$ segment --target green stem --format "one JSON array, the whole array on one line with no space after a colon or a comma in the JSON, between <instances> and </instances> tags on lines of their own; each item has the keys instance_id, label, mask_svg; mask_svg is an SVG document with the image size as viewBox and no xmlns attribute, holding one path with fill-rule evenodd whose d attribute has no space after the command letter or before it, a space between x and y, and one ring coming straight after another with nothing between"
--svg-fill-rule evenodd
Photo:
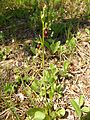
<instances>
[{"instance_id":1,"label":"green stem","mask_svg":"<svg viewBox=\"0 0 90 120\"><path fill-rule=\"evenodd\" d=\"M44 71L44 22L42 20L42 65Z\"/></svg>"},{"instance_id":2,"label":"green stem","mask_svg":"<svg viewBox=\"0 0 90 120\"><path fill-rule=\"evenodd\" d=\"M45 23L45 17L44 19L45 15L44 17L45 12L45 8L44 7L41 15L42 27L42 62L43 74L43 82L45 82L45 80L44 67L45 62L44 59L45 59L44 56L45 58L44 54L45 50L44 45L44 35ZM47 87L45 83L43 83L44 85L45 98L47 104L46 90L46 86Z\"/></svg>"},{"instance_id":3,"label":"green stem","mask_svg":"<svg viewBox=\"0 0 90 120\"><path fill-rule=\"evenodd\" d=\"M42 21L42 61L43 73L43 80L45 80L44 69L44 50L45 52L44 45L44 21ZM46 95L46 85L44 83L45 95L45 100L47 100Z\"/></svg>"}]
</instances>

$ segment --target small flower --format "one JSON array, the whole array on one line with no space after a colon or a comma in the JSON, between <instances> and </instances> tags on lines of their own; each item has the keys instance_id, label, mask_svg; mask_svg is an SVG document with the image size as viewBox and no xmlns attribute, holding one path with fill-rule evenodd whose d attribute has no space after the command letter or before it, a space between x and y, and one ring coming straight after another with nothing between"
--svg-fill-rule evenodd
<instances>
[{"instance_id":1,"label":"small flower","mask_svg":"<svg viewBox=\"0 0 90 120\"><path fill-rule=\"evenodd\" d=\"M18 93L16 96L20 98L21 102L24 101L25 97L26 98L22 93Z\"/></svg>"},{"instance_id":2,"label":"small flower","mask_svg":"<svg viewBox=\"0 0 90 120\"><path fill-rule=\"evenodd\" d=\"M40 44L37 44L37 48L39 49L40 48Z\"/></svg>"},{"instance_id":3,"label":"small flower","mask_svg":"<svg viewBox=\"0 0 90 120\"><path fill-rule=\"evenodd\" d=\"M44 37L47 38L48 36L48 31L47 27L44 31Z\"/></svg>"},{"instance_id":4,"label":"small flower","mask_svg":"<svg viewBox=\"0 0 90 120\"><path fill-rule=\"evenodd\" d=\"M12 43L14 43L14 41L16 40L12 39Z\"/></svg>"}]
</instances>

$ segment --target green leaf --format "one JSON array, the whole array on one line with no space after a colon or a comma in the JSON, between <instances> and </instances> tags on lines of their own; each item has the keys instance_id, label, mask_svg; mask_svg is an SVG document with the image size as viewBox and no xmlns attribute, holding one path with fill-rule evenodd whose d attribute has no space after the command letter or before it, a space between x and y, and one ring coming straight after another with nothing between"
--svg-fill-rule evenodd
<instances>
[{"instance_id":1,"label":"green leaf","mask_svg":"<svg viewBox=\"0 0 90 120\"><path fill-rule=\"evenodd\" d=\"M53 75L55 75L58 71L57 67L53 64L50 64L50 68Z\"/></svg>"},{"instance_id":2,"label":"green leaf","mask_svg":"<svg viewBox=\"0 0 90 120\"><path fill-rule=\"evenodd\" d=\"M90 30L86 28L85 31L88 35L90 34Z\"/></svg>"},{"instance_id":3,"label":"green leaf","mask_svg":"<svg viewBox=\"0 0 90 120\"><path fill-rule=\"evenodd\" d=\"M49 96L51 100L52 100L52 99L54 95L54 87L52 85L51 88L49 91Z\"/></svg>"},{"instance_id":4,"label":"green leaf","mask_svg":"<svg viewBox=\"0 0 90 120\"><path fill-rule=\"evenodd\" d=\"M36 5L37 3L37 1L36 0L32 0L30 1L32 5Z\"/></svg>"},{"instance_id":5,"label":"green leaf","mask_svg":"<svg viewBox=\"0 0 90 120\"><path fill-rule=\"evenodd\" d=\"M50 111L51 120L54 120L57 116L56 111L52 111L51 113Z\"/></svg>"},{"instance_id":6,"label":"green leaf","mask_svg":"<svg viewBox=\"0 0 90 120\"><path fill-rule=\"evenodd\" d=\"M81 109L80 109L78 104L72 99L70 101L72 105L75 110L76 113L79 118L81 117Z\"/></svg>"},{"instance_id":7,"label":"green leaf","mask_svg":"<svg viewBox=\"0 0 90 120\"><path fill-rule=\"evenodd\" d=\"M62 94L62 85L60 83L58 86L57 84L56 91L60 94Z\"/></svg>"},{"instance_id":8,"label":"green leaf","mask_svg":"<svg viewBox=\"0 0 90 120\"><path fill-rule=\"evenodd\" d=\"M67 71L68 69L69 63L70 62L66 60L64 63L64 71Z\"/></svg>"},{"instance_id":9,"label":"green leaf","mask_svg":"<svg viewBox=\"0 0 90 120\"><path fill-rule=\"evenodd\" d=\"M36 54L36 50L35 47L31 47L30 49L34 56Z\"/></svg>"},{"instance_id":10,"label":"green leaf","mask_svg":"<svg viewBox=\"0 0 90 120\"><path fill-rule=\"evenodd\" d=\"M40 111L36 111L35 114L34 119L37 120L44 120L45 116L45 113Z\"/></svg>"},{"instance_id":11,"label":"green leaf","mask_svg":"<svg viewBox=\"0 0 90 120\"><path fill-rule=\"evenodd\" d=\"M50 46L51 50L53 54L57 52L59 47L60 47L60 41L56 42L57 43L53 42Z\"/></svg>"},{"instance_id":12,"label":"green leaf","mask_svg":"<svg viewBox=\"0 0 90 120\"><path fill-rule=\"evenodd\" d=\"M86 113L90 112L90 108L88 107L84 107L80 110Z\"/></svg>"},{"instance_id":13,"label":"green leaf","mask_svg":"<svg viewBox=\"0 0 90 120\"><path fill-rule=\"evenodd\" d=\"M35 80L35 82L34 80L31 86L31 89L35 91L35 92L39 92L39 81Z\"/></svg>"},{"instance_id":14,"label":"green leaf","mask_svg":"<svg viewBox=\"0 0 90 120\"><path fill-rule=\"evenodd\" d=\"M46 40L45 43L44 43L47 48L50 49L50 45Z\"/></svg>"},{"instance_id":15,"label":"green leaf","mask_svg":"<svg viewBox=\"0 0 90 120\"><path fill-rule=\"evenodd\" d=\"M73 37L72 39L66 41L67 49L68 47L69 53L71 50L71 53L74 49L75 51L76 43L76 38Z\"/></svg>"},{"instance_id":16,"label":"green leaf","mask_svg":"<svg viewBox=\"0 0 90 120\"><path fill-rule=\"evenodd\" d=\"M52 120L50 116L48 115L47 114L44 120Z\"/></svg>"},{"instance_id":17,"label":"green leaf","mask_svg":"<svg viewBox=\"0 0 90 120\"><path fill-rule=\"evenodd\" d=\"M6 93L13 93L14 91L14 85L10 84L12 83L7 83L6 82L5 87L4 89Z\"/></svg>"},{"instance_id":18,"label":"green leaf","mask_svg":"<svg viewBox=\"0 0 90 120\"><path fill-rule=\"evenodd\" d=\"M45 70L44 73L44 81L47 82L52 81L50 79L50 75L48 71Z\"/></svg>"},{"instance_id":19,"label":"green leaf","mask_svg":"<svg viewBox=\"0 0 90 120\"><path fill-rule=\"evenodd\" d=\"M84 103L84 98L82 94L79 98L79 107L81 107Z\"/></svg>"},{"instance_id":20,"label":"green leaf","mask_svg":"<svg viewBox=\"0 0 90 120\"><path fill-rule=\"evenodd\" d=\"M63 117L65 114L65 110L66 109L62 108L61 109L57 111L58 116Z\"/></svg>"},{"instance_id":21,"label":"green leaf","mask_svg":"<svg viewBox=\"0 0 90 120\"><path fill-rule=\"evenodd\" d=\"M54 3L57 4L61 2L61 0L54 0Z\"/></svg>"},{"instance_id":22,"label":"green leaf","mask_svg":"<svg viewBox=\"0 0 90 120\"><path fill-rule=\"evenodd\" d=\"M28 76L24 76L22 80L26 80L24 81L29 82L31 78Z\"/></svg>"},{"instance_id":23,"label":"green leaf","mask_svg":"<svg viewBox=\"0 0 90 120\"><path fill-rule=\"evenodd\" d=\"M67 75L68 71L69 61L65 60L67 61L64 61L63 67L62 71L61 71L63 76Z\"/></svg>"},{"instance_id":24,"label":"green leaf","mask_svg":"<svg viewBox=\"0 0 90 120\"><path fill-rule=\"evenodd\" d=\"M44 109L40 108L31 108L27 111L27 115L35 117L34 116L35 112L37 111L44 112Z\"/></svg>"}]
</instances>

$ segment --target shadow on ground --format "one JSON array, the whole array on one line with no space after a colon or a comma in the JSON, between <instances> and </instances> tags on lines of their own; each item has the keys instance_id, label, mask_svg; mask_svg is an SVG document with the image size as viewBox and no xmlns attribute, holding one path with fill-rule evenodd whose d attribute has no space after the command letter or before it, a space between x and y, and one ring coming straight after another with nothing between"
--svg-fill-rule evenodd
<instances>
[{"instance_id":1,"label":"shadow on ground","mask_svg":"<svg viewBox=\"0 0 90 120\"><path fill-rule=\"evenodd\" d=\"M10 43L13 38L17 40L19 40L24 41L22 40L27 39L35 37L36 32L40 31L38 30L40 25L39 23L36 23L38 21L39 22L39 17L34 15L33 12L34 14L35 10L30 10L26 8L21 8L21 7L19 8L14 8L14 10L6 10L8 11L4 14L0 16L0 31L2 31L3 35L4 43L8 44L7 43L9 42Z\"/></svg>"},{"instance_id":2,"label":"shadow on ground","mask_svg":"<svg viewBox=\"0 0 90 120\"><path fill-rule=\"evenodd\" d=\"M37 16L37 14L35 14L36 10L30 10L26 8L16 8L13 10L6 10L8 11L4 14L0 16L0 31L2 31L3 35L4 43L7 44L11 42L13 38L15 39L23 42L23 40L33 38L38 37L41 32L41 23L39 15L39 12ZM53 31L54 31L53 39L60 40L62 44L64 44L66 40L67 39L68 39L73 36L71 35L77 33L78 29L78 28L82 28L86 26L89 26L90 28L90 21L88 20L88 16L83 16L82 18L66 19L64 19L59 22L53 22L51 26L52 30ZM51 34L51 30L49 33Z\"/></svg>"},{"instance_id":3,"label":"shadow on ground","mask_svg":"<svg viewBox=\"0 0 90 120\"><path fill-rule=\"evenodd\" d=\"M90 112L89 112L81 119L84 120L90 120Z\"/></svg>"}]
</instances>

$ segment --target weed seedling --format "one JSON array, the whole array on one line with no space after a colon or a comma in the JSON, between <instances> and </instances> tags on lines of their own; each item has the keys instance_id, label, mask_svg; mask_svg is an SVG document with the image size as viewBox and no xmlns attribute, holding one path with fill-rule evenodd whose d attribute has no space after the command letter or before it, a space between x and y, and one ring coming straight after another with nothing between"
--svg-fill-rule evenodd
<instances>
[{"instance_id":1,"label":"weed seedling","mask_svg":"<svg viewBox=\"0 0 90 120\"><path fill-rule=\"evenodd\" d=\"M63 117L65 115L65 111L64 108L60 108L55 110L51 109L53 108L53 99L56 92L57 92L58 95L61 95L62 91L61 93L61 86L59 85L57 85L56 81L58 77L57 78L57 73L59 72L58 68L55 65L51 64L50 63L50 68L48 70L44 70L44 77L42 76L41 80L35 80L32 82L31 89L36 93L38 97L43 98L44 102L43 108L31 108L28 110L27 117L28 115L27 120L28 118L28 117L33 120L36 120L36 118L42 120L48 120L46 119L50 120L55 119L58 117ZM38 112L38 116L37 114Z\"/></svg>"},{"instance_id":2,"label":"weed seedling","mask_svg":"<svg viewBox=\"0 0 90 120\"><path fill-rule=\"evenodd\" d=\"M67 51L68 54L70 54L74 52L76 47L76 38L73 37L73 38L66 41Z\"/></svg>"},{"instance_id":3,"label":"weed seedling","mask_svg":"<svg viewBox=\"0 0 90 120\"><path fill-rule=\"evenodd\" d=\"M75 110L76 114L79 118L80 120L84 120L82 119L83 117L83 113L87 113L90 112L90 108L89 107L85 107L84 104L84 98L82 94L79 98L79 100L78 98L76 102L74 99L71 99L70 101L72 105Z\"/></svg>"}]
</instances>

